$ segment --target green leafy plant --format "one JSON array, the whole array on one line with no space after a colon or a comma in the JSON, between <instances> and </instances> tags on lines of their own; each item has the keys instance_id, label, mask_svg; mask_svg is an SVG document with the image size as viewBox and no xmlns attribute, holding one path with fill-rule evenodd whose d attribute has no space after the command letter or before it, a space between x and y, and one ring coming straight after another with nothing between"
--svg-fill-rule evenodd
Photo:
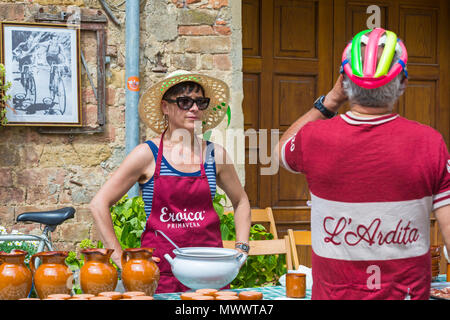
<instances>
[{"instance_id":1,"label":"green leafy plant","mask_svg":"<svg viewBox=\"0 0 450 320\"><path fill-rule=\"evenodd\" d=\"M140 247L140 237L144 229L146 221L146 215L144 209L144 204L141 196L130 198L126 195L113 206L110 209L114 230L117 237L121 245L122 249L129 248L136 248ZM73 270L80 269L84 263L84 259L82 255L78 259L77 252L71 251L66 259L67 265ZM104 248L103 243L99 240L96 244L89 239L83 239L79 245L79 249L96 248ZM117 267L112 260L113 265L117 268Z\"/></svg>"},{"instance_id":2,"label":"green leafy plant","mask_svg":"<svg viewBox=\"0 0 450 320\"><path fill-rule=\"evenodd\" d=\"M241 268L239 273L231 284L231 288L243 288L265 286L276 285L281 275L286 273L285 255L262 255L260 256L249 256L246 262ZM225 194L216 193L213 205L220 218L221 224L221 234L223 240L236 240L236 235L233 214L224 214L224 206L223 202L227 200ZM273 235L269 232L267 232L265 227L260 224L254 224L250 230L249 240L269 240L273 239Z\"/></svg>"},{"instance_id":3,"label":"green leafy plant","mask_svg":"<svg viewBox=\"0 0 450 320\"><path fill-rule=\"evenodd\" d=\"M25 260L25 264L29 267L29 262L32 255L36 253L38 245L38 241L0 241L0 252L10 253L11 251L16 249L26 251L27 253ZM4 227L0 225L0 234L7 235L8 233ZM11 230L11 235L18 234L23 234L15 230Z\"/></svg>"},{"instance_id":4,"label":"green leafy plant","mask_svg":"<svg viewBox=\"0 0 450 320\"><path fill-rule=\"evenodd\" d=\"M4 78L6 70L3 64L0 64L0 124L3 125L7 124L7 120L6 115L7 109L5 108L9 105L7 105L7 101L11 98L11 96L7 94L7 92L11 86L11 82L4 83Z\"/></svg>"},{"instance_id":5,"label":"green leafy plant","mask_svg":"<svg viewBox=\"0 0 450 320\"><path fill-rule=\"evenodd\" d=\"M115 233L123 249L128 248L135 248L140 247L140 239L146 223L146 215L144 209L144 203L141 196L130 198L126 195L110 208Z\"/></svg>"},{"instance_id":6,"label":"green leafy plant","mask_svg":"<svg viewBox=\"0 0 450 320\"><path fill-rule=\"evenodd\" d=\"M126 195L110 209L114 229L117 237L123 249L140 247L140 238L146 223L146 215L144 209L144 204L141 196L130 198ZM249 256L246 262L242 267L238 275L231 284L231 288L242 288L264 286L276 285L280 276L286 272L285 255L266 255L264 256ZM226 201L226 195L217 192L213 201L213 206L218 215L221 222L220 231L223 240L236 240L236 234L233 214L224 214ZM261 224L254 224L250 230L250 240L268 240L273 239L273 235ZM82 267L83 261L77 257L75 252L70 252L66 262L70 267L78 269ZM93 243L90 239L85 239L80 244L80 248L100 248L104 246L101 242Z\"/></svg>"}]
</instances>

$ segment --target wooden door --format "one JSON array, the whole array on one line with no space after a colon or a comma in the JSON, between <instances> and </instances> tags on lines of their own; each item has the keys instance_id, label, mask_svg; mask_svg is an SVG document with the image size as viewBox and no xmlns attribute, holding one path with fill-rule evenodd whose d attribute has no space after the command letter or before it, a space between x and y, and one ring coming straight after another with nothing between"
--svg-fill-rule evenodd
<instances>
[{"instance_id":1,"label":"wooden door","mask_svg":"<svg viewBox=\"0 0 450 320\"><path fill-rule=\"evenodd\" d=\"M448 38L450 27L449 2L444 0L269 0L242 0L244 98L243 105L245 130L252 129L259 133L264 129L280 129L280 136L293 122L310 108L317 97L328 92L332 87L339 74L341 54L347 42L358 32L367 28L366 22L370 15L366 13L367 6L376 5L380 7L381 27L394 31L405 42L409 56L408 64L409 78L408 88L397 104L395 111L405 117L431 126L441 132L449 147L450 137L450 119L449 60L450 46ZM259 148L246 148L246 188L252 207L272 207L277 226L279 237L284 237L288 228L303 230L310 229L310 211L307 205L310 195L304 176L292 174L281 168L277 175L267 176L261 175L262 164L249 164L248 160L258 158ZM432 217L432 244L443 244L435 222ZM340 111L345 113L348 107Z\"/></svg>"},{"instance_id":2,"label":"wooden door","mask_svg":"<svg viewBox=\"0 0 450 320\"><path fill-rule=\"evenodd\" d=\"M268 147L270 144L270 129L279 129L280 136L293 122L310 108L317 96L327 92L333 82L331 69L333 64L332 53L333 28L332 19L333 11L332 0L318 1L284 0L243 0L242 5L243 26L244 116L244 130L254 129L258 136L261 147L261 136L267 132ZM286 234L287 226L291 226L294 219L298 224L305 223L305 229L309 224L309 210L306 204L310 197L304 175L294 175L282 168L276 175L263 175L260 171L270 165L262 165L260 160L257 164L250 164L246 161L246 188L252 207L272 207L277 220L277 225L282 234ZM246 159L256 159L261 160L260 153L271 155L270 150L251 147L247 144Z\"/></svg>"}]
</instances>

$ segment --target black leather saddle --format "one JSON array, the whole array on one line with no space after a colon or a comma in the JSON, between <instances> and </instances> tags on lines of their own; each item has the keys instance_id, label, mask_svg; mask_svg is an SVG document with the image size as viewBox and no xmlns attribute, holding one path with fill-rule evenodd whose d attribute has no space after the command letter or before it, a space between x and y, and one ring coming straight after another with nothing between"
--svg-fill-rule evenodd
<instances>
[{"instance_id":1,"label":"black leather saddle","mask_svg":"<svg viewBox=\"0 0 450 320\"><path fill-rule=\"evenodd\" d=\"M60 224L64 222L65 220L73 218L76 210L72 207L63 208L51 211L29 212L23 213L16 217L17 222L35 222L51 226L55 226Z\"/></svg>"}]
</instances>

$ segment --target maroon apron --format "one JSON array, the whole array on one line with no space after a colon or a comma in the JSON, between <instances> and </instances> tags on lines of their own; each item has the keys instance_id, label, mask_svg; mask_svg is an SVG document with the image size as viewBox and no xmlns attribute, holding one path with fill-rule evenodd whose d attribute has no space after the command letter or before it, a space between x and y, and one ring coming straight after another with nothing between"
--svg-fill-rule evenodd
<instances>
[{"instance_id":1,"label":"maroon apron","mask_svg":"<svg viewBox=\"0 0 450 320\"><path fill-rule=\"evenodd\" d=\"M160 172L163 153L163 132L160 143L154 175L154 187L152 207L150 215L147 221L145 230L141 237L141 246L155 248L154 255L162 260L157 264L160 270L160 278L156 293L179 292L190 290L176 279L171 272L171 266L163 256L167 253L174 257L172 252L175 248L161 234L156 234L155 229L163 232L176 244L180 247L223 247L220 229L220 220L213 207L210 188L202 160L200 176L161 176Z\"/></svg>"}]
</instances>

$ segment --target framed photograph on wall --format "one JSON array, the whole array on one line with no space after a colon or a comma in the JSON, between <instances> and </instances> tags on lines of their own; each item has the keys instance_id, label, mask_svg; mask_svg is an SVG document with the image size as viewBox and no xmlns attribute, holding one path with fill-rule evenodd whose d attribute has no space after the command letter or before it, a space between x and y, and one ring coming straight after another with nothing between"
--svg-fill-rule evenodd
<instances>
[{"instance_id":1,"label":"framed photograph on wall","mask_svg":"<svg viewBox=\"0 0 450 320\"><path fill-rule=\"evenodd\" d=\"M4 81L11 82L11 87L7 94L12 97L8 102L9 107L6 116L10 126L82 126L81 112L80 43L80 30L76 26L68 25L36 23L1 22L1 55L0 62L4 64L6 71Z\"/></svg>"}]
</instances>

